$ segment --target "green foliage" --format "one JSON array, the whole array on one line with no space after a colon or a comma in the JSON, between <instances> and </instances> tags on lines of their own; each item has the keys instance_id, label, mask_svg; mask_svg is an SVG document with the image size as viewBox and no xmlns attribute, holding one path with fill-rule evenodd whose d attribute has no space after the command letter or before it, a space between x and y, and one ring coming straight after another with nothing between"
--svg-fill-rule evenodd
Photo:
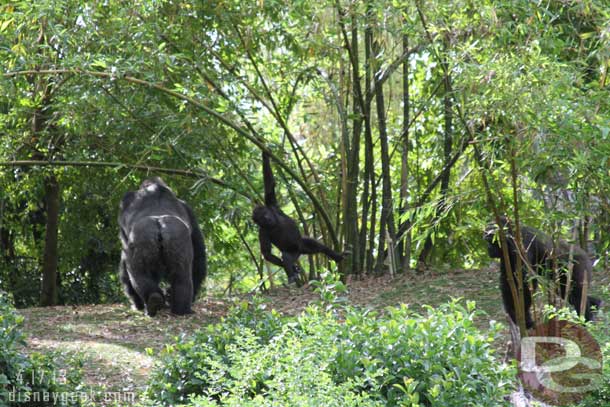
<instances>
[{"instance_id":1,"label":"green foliage","mask_svg":"<svg viewBox=\"0 0 610 407\"><path fill-rule=\"evenodd\" d=\"M16 313L11 304L9 296L0 291L0 404L11 406L76 406L80 405L78 396L80 387L80 368L73 362L67 361L66 369L61 372L57 364L57 355L33 353L27 357L22 351L25 344L25 337L21 330L23 318Z\"/></svg>"},{"instance_id":2,"label":"green foliage","mask_svg":"<svg viewBox=\"0 0 610 407\"><path fill-rule=\"evenodd\" d=\"M196 406L382 406L432 406L455 407L467 405L503 406L503 398L511 388L514 371L496 360L492 347L493 333L484 335L473 325L474 307L470 302L465 308L456 300L435 310L429 307L425 316L413 314L405 307L388 309L384 315L345 308L344 313L334 313L313 305L297 318L284 318L258 304L238 306L220 323L198 332L191 338L182 337L163 351L160 363L152 373L147 395L151 404L172 405L189 403Z\"/></svg>"},{"instance_id":3,"label":"green foliage","mask_svg":"<svg viewBox=\"0 0 610 407\"><path fill-rule=\"evenodd\" d=\"M373 313L369 315L353 312L346 316L341 343L347 345L346 349L336 353L335 376L346 379L352 375L366 375L382 368L383 373L372 387L378 387L380 392L391 406L400 404L404 396L410 396L416 390L423 405L442 406L464 406L476 401L478 405L501 405L502 395L510 389L511 369L494 362L493 351L491 344L496 327L487 335L481 334L474 325L474 303L468 303L466 308L454 301L436 309L428 308L427 316L419 317L412 315L406 307L392 308L381 318ZM418 384L404 383L412 378Z\"/></svg>"},{"instance_id":4,"label":"green foliage","mask_svg":"<svg viewBox=\"0 0 610 407\"><path fill-rule=\"evenodd\" d=\"M22 308L36 305L39 303L40 295L39 289L40 273L38 267L38 263L35 258L20 256L9 260L5 259L0 260L0 290L11 293L14 299L14 303L17 308Z\"/></svg>"},{"instance_id":5,"label":"green foliage","mask_svg":"<svg viewBox=\"0 0 610 407\"><path fill-rule=\"evenodd\" d=\"M606 312L598 313L598 319L594 323L588 324L588 329L600 346L602 352L603 360L602 383L582 402L578 404L578 407L597 407L610 405L610 328L610 313ZM606 300L610 298L610 286L603 288L603 296Z\"/></svg>"},{"instance_id":6,"label":"green foliage","mask_svg":"<svg viewBox=\"0 0 610 407\"><path fill-rule=\"evenodd\" d=\"M337 274L329 272L325 272L320 275L320 280L315 280L310 283L314 288L314 292L318 293L320 307L324 307L328 311L338 308L339 305L346 303L347 299L341 295L347 293L347 287L339 278Z\"/></svg>"},{"instance_id":7,"label":"green foliage","mask_svg":"<svg viewBox=\"0 0 610 407\"><path fill-rule=\"evenodd\" d=\"M411 223L413 266L425 240L430 236L434 248L428 266L478 267L486 258L480 231L489 214L474 148L479 147L492 190L501 198L503 211L512 207L508 159L513 147L521 186L517 204L526 223L544 223L591 218L590 235L596 237L596 251L603 254L609 248L608 216L610 136L608 113L609 10L604 0L538 2L454 1L258 1L162 2L136 1L16 0L0 5L0 60L4 62L0 84L0 161L25 160L91 162L120 165L112 169L80 165L60 167L1 167L0 172L1 234L0 286L14 291L18 307L37 302L33 277L39 273L44 241L44 198L40 180L53 171L62 184L59 254L60 299L66 303L109 302L123 298L115 274L119 248L116 236L116 209L122 193L153 171L134 171L130 165L197 170L200 180L167 180L183 199L192 204L210 245L211 288L250 290L258 281L256 231L249 219L252 204L262 198L258 145L266 144L286 167L276 172L283 209L301 223L307 233L329 242L332 229L347 228L336 235L353 240L352 226L376 228L363 246L367 258L385 251L377 247L380 207L371 193L381 194L383 182L366 183L379 178L379 135L383 129L390 137L390 187L395 198L404 185L406 214L394 213L394 219ZM385 130L372 113L364 124L360 110L377 111L368 78L383 78ZM98 270L84 268L90 237L105 248ZM458 157L446 189L430 186L445 166L446 154ZM370 127L372 150L370 168L366 168L365 124ZM31 124L38 111L47 124L35 134ZM358 107L356 84L364 91L367 106ZM356 189L353 200L341 195L352 183ZM337 246L352 247L359 258L358 242L344 241ZM462 154L458 151L473 130L476 134ZM351 62L357 63L360 81L351 76ZM208 175L222 180L226 187L211 185ZM366 44L375 44L374 57L367 57ZM409 56L404 55L402 39L408 40ZM551 197L571 195L566 202ZM355 179L347 179L354 163ZM408 79L408 100L402 85Z\"/></svg>"}]
</instances>

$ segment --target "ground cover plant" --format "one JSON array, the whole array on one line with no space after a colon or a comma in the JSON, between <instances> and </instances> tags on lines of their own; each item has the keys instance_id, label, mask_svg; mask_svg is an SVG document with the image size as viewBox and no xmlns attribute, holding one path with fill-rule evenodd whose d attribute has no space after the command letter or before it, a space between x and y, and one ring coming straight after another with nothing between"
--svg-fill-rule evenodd
<instances>
[{"instance_id":1,"label":"ground cover plant","mask_svg":"<svg viewBox=\"0 0 610 407\"><path fill-rule=\"evenodd\" d=\"M11 298L5 293L0 290L0 405L7 406L81 406L81 400L79 394L82 389L80 385L80 371L78 365L71 360L63 357L57 353L34 353L26 354L24 348L26 336L23 332L23 317L17 314L12 304ZM58 356L62 363L57 362Z\"/></svg>"},{"instance_id":2,"label":"ground cover plant","mask_svg":"<svg viewBox=\"0 0 610 407\"><path fill-rule=\"evenodd\" d=\"M335 282L318 288L325 302L312 305L297 317L284 317L259 303L238 305L221 321L167 346L161 355L160 363L153 372L147 394L150 400L162 405L191 404L197 406L316 406L320 405L353 406L462 406L466 405L497 406L505 404L505 396L513 389L515 370L503 363L492 345L499 326L494 323L485 334L476 327L474 303L455 300L435 308L427 307L421 315L404 306L386 308L383 313L367 312L348 306L336 307L334 291L342 284Z\"/></svg>"},{"instance_id":3,"label":"ground cover plant","mask_svg":"<svg viewBox=\"0 0 610 407\"><path fill-rule=\"evenodd\" d=\"M600 346L603 356L603 362L602 383L577 407L594 407L610 405L610 317L610 313L606 312L600 316L597 322L588 326L588 329ZM606 299L610 298L610 284L603 289L603 294Z\"/></svg>"}]
</instances>

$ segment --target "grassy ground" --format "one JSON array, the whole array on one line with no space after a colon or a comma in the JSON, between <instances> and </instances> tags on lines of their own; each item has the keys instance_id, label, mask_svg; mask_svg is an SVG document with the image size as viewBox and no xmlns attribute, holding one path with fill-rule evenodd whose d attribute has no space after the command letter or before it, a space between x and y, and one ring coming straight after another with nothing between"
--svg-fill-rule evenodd
<instances>
[{"instance_id":1,"label":"grassy ground","mask_svg":"<svg viewBox=\"0 0 610 407\"><path fill-rule=\"evenodd\" d=\"M172 316L166 312L162 312L155 318L149 318L125 305L104 305L69 307L30 308L18 311L25 317L24 330L28 337L29 349L39 351L58 351L63 354L76 357L82 361L85 381L92 391L99 394L119 392L124 393L140 393L145 386L149 372L155 360L155 355L168 343L183 334L188 334L203 326L216 321L229 308L225 302L207 299L199 301L195 308L195 315L184 317Z\"/></svg>"},{"instance_id":2,"label":"grassy ground","mask_svg":"<svg viewBox=\"0 0 610 407\"><path fill-rule=\"evenodd\" d=\"M131 310L125 305L109 305L39 308L20 310L25 318L25 331L28 336L29 349L42 351L57 350L66 355L76 356L82 360L86 384L95 392L126 392L139 393L145 388L148 374L154 363L156 354L175 338L218 320L236 299L208 299L201 300L194 306L195 314L187 317L174 317L163 311L155 318L149 318L136 311ZM402 276L392 279L386 276L349 282L348 302L361 307L377 309L404 303L419 312L424 304L436 305L457 297L476 301L478 308L487 314L477 321L481 329L486 329L490 320L505 321L498 289L498 272L494 268L474 271L456 271L440 274L429 273L418 276ZM293 315L298 313L318 296L308 288L281 288L275 289L267 295L271 307L283 313ZM597 286L610 286L610 276L594 276ZM605 298L606 304L610 303L610 298Z\"/></svg>"}]
</instances>

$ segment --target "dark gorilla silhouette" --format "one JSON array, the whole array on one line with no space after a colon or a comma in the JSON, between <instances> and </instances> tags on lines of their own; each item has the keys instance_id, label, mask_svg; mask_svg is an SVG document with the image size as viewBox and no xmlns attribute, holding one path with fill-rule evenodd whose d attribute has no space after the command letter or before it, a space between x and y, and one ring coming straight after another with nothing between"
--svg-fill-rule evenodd
<instances>
[{"instance_id":1,"label":"dark gorilla silhouette","mask_svg":"<svg viewBox=\"0 0 610 407\"><path fill-rule=\"evenodd\" d=\"M177 198L171 189L158 176L143 182L137 191L130 191L125 194L120 204L119 223L122 248L120 266L120 277L126 292L135 307L139 310L145 310L149 316L154 316L165 303L164 294L158 285L162 278L169 282L168 298L171 312L180 315L192 313L191 307L206 276L207 271L205 247L202 233L191 209L185 202Z\"/></svg>"},{"instance_id":2,"label":"dark gorilla silhouette","mask_svg":"<svg viewBox=\"0 0 610 407\"><path fill-rule=\"evenodd\" d=\"M278 205L275 193L275 180L271 169L269 155L263 151L263 173L265 193L265 205L256 207L253 211L252 218L259 228L259 239L261 251L266 260L276 265L284 268L287 274L289 283L296 283L300 269L296 261L301 254L323 253L337 263L344 258L344 254L335 251L314 239L302 236L296 224L292 219L282 212ZM271 253L273 244L280 250L282 255L281 259Z\"/></svg>"},{"instance_id":3,"label":"dark gorilla silhouette","mask_svg":"<svg viewBox=\"0 0 610 407\"><path fill-rule=\"evenodd\" d=\"M557 265L558 270L567 269L570 259L570 245L561 239L555 248L549 236L533 228L526 226L521 226L521 234L527 260L536 274L532 281L532 288L536 291L539 277L555 279L553 271ZM568 301L576 310L580 314L581 301L585 282L590 289L591 285L591 262L586 252L574 244L572 250L572 276ZM506 266L497 231L497 225L489 224L485 230L484 235L488 248L488 253L491 258L499 258L501 267L500 278L500 288L505 310L516 324L515 302L506 275ZM519 254L508 218L501 217L501 221L505 229L511 272L516 286L518 286L516 271L517 258ZM525 317L528 330L535 325L531 315L532 298L528 283L527 267L523 265L522 269ZM601 307L602 301L589 295L586 302L585 317L587 321L593 320L594 316L592 306ZM561 297L565 298L568 277L566 272L562 272L559 279Z\"/></svg>"}]
</instances>

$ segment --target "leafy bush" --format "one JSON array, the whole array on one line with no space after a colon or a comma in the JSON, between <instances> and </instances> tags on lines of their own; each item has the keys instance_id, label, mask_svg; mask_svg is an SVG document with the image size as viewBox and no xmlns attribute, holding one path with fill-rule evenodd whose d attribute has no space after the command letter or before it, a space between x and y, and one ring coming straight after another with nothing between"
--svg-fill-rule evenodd
<instances>
[{"instance_id":1,"label":"leafy bush","mask_svg":"<svg viewBox=\"0 0 610 407\"><path fill-rule=\"evenodd\" d=\"M20 257L18 256L10 260L4 258L0 258L0 291L10 292L14 300L15 307L20 308L37 305L40 299L40 291L39 284L32 284L40 279L39 262L36 258L30 257Z\"/></svg>"},{"instance_id":2,"label":"leafy bush","mask_svg":"<svg viewBox=\"0 0 610 407\"><path fill-rule=\"evenodd\" d=\"M153 372L147 394L153 404L169 405L186 404L197 406L440 406L447 407L473 405L495 407L505 405L504 397L511 389L515 370L496 361L491 344L496 330L484 336L473 324L474 306L469 302L466 307L455 301L436 309L428 308L426 316L415 315L405 307L388 309L386 314L369 313L346 307L341 313L318 306L309 307L299 318L283 318L273 311L266 311L261 304L239 306L224 320L187 338L181 337L161 354L161 362Z\"/></svg>"},{"instance_id":3,"label":"leafy bush","mask_svg":"<svg viewBox=\"0 0 610 407\"><path fill-rule=\"evenodd\" d=\"M78 400L73 400L73 395L77 394L78 384L80 380L80 371L76 369L70 369L67 377L62 378L54 361L54 355L46 355L35 353L29 356L24 355L21 350L25 343L25 337L21 330L23 317L17 314L11 304L10 299L4 292L0 291L0 405L17 406L75 406L80 405Z\"/></svg>"},{"instance_id":4,"label":"leafy bush","mask_svg":"<svg viewBox=\"0 0 610 407\"><path fill-rule=\"evenodd\" d=\"M578 404L578 407L597 407L610 405L610 331L608 327L610 327L610 314L607 312L600 312L596 321L588 326L589 331L594 337L600 346L603 354L603 360L602 383L594 390L588 396L585 400ZM603 288L603 297L606 302L610 297L610 287Z\"/></svg>"},{"instance_id":5,"label":"leafy bush","mask_svg":"<svg viewBox=\"0 0 610 407\"><path fill-rule=\"evenodd\" d=\"M495 362L492 346L494 329L487 335L482 335L474 325L474 303L469 302L465 309L457 300L436 309L428 308L426 317L414 316L406 307L390 308L387 314L381 318L375 314L365 315L355 312L350 313L346 318L345 324L341 325L338 344L340 348L330 366L334 371L334 376L339 380L362 375L370 379L372 389L378 388L380 393L389 405L401 405L407 395L413 405L450 406L463 406L475 403L480 406L502 406L503 397L511 388L514 377L513 370ZM370 373L382 372L374 381Z\"/></svg>"}]
</instances>

